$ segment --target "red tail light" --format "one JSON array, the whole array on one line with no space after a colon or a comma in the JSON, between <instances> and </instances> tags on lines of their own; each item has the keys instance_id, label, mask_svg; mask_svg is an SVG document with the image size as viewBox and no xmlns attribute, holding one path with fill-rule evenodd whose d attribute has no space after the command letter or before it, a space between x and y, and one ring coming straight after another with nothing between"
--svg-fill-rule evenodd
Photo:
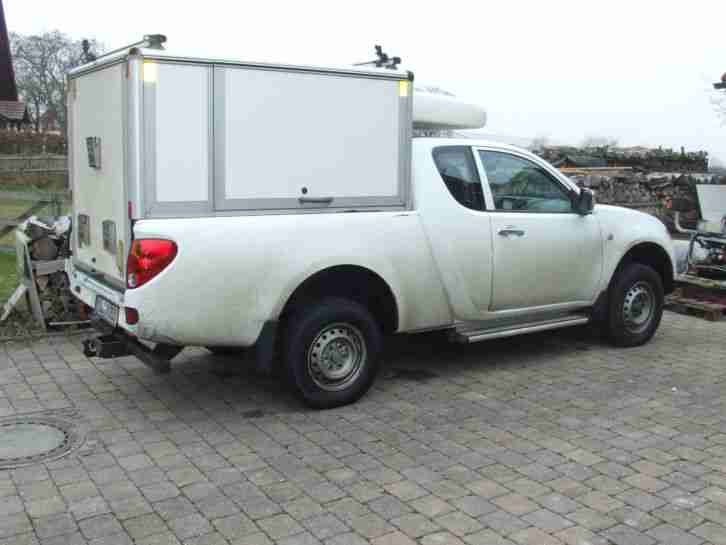
<instances>
[{"instance_id":1,"label":"red tail light","mask_svg":"<svg viewBox=\"0 0 726 545\"><path fill-rule=\"evenodd\" d=\"M172 262L177 254L177 245L173 242L168 240L154 239L138 239L133 242L129 253L127 265L127 287L132 289L141 286L156 276Z\"/></svg>"},{"instance_id":2,"label":"red tail light","mask_svg":"<svg viewBox=\"0 0 726 545\"><path fill-rule=\"evenodd\" d=\"M126 323L132 325L139 323L139 313L137 309L130 307L125 307L125 313Z\"/></svg>"}]
</instances>

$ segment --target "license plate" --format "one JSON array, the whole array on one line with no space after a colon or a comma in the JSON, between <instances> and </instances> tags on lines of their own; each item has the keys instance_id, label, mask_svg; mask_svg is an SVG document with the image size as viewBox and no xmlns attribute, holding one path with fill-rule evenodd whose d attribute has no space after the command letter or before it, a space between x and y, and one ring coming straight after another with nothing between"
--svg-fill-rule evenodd
<instances>
[{"instance_id":1,"label":"license plate","mask_svg":"<svg viewBox=\"0 0 726 545\"><path fill-rule=\"evenodd\" d=\"M95 305L95 312L105 321L114 326L116 326L118 319L119 307L108 300L100 296L97 295Z\"/></svg>"}]
</instances>

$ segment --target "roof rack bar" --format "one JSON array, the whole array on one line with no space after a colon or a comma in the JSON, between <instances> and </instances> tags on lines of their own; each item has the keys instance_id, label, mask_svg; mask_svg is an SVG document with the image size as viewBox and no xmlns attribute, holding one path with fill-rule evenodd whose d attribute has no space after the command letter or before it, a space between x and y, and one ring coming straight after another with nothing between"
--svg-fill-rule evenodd
<instances>
[{"instance_id":1,"label":"roof rack bar","mask_svg":"<svg viewBox=\"0 0 726 545\"><path fill-rule=\"evenodd\" d=\"M108 52L102 54L96 57L95 61L135 47L144 46L150 49L157 49L162 50L164 49L163 45L167 39L165 35L161 34L150 34L144 36L142 40L132 43Z\"/></svg>"}]
</instances>

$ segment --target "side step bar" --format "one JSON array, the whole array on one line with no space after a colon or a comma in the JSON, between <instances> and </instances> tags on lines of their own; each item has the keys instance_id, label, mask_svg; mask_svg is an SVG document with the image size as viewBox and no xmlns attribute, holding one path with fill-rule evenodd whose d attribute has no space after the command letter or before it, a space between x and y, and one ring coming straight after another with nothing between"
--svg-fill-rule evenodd
<instances>
[{"instance_id":1,"label":"side step bar","mask_svg":"<svg viewBox=\"0 0 726 545\"><path fill-rule=\"evenodd\" d=\"M531 333L567 327L584 324L590 322L590 317L582 314L577 314L559 318L513 325L474 330L475 329L457 329L452 332L452 341L464 344L478 342L491 339L509 337L527 333Z\"/></svg>"}]
</instances>

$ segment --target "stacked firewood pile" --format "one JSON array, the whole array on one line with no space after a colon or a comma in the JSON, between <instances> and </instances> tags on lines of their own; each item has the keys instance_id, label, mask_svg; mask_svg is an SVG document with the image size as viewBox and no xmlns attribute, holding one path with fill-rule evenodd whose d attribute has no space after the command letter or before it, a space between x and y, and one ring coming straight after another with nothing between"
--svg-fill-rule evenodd
<instances>
[{"instance_id":1,"label":"stacked firewood pile","mask_svg":"<svg viewBox=\"0 0 726 545\"><path fill-rule=\"evenodd\" d=\"M687 152L684 148L677 150L658 148L624 148L611 146L593 147L549 146L534 151L548 161L556 165L573 155L586 157L599 160L609 167L626 167L645 172L708 172L708 153L704 151Z\"/></svg>"},{"instance_id":2,"label":"stacked firewood pile","mask_svg":"<svg viewBox=\"0 0 726 545\"><path fill-rule=\"evenodd\" d=\"M66 216L55 218L40 218L33 216L20 225L16 233L18 266L20 284L12 296L0 309L0 338L26 335L49 328L81 325L86 319L76 298L72 296L64 265L66 260L71 254L70 244L71 226L70 218ZM24 300L28 303L28 313L22 310Z\"/></svg>"},{"instance_id":3,"label":"stacked firewood pile","mask_svg":"<svg viewBox=\"0 0 726 545\"><path fill-rule=\"evenodd\" d=\"M579 174L570 176L578 185L593 189L598 203L609 204L634 208L656 215L664 222L671 232L675 231L672 211L666 206L669 199L679 199L688 204L681 214L684 227L695 228L700 215L695 186L703 183L726 184L726 177L707 177L687 174L673 175L646 174L628 171L612 175L598 174Z\"/></svg>"}]
</instances>

